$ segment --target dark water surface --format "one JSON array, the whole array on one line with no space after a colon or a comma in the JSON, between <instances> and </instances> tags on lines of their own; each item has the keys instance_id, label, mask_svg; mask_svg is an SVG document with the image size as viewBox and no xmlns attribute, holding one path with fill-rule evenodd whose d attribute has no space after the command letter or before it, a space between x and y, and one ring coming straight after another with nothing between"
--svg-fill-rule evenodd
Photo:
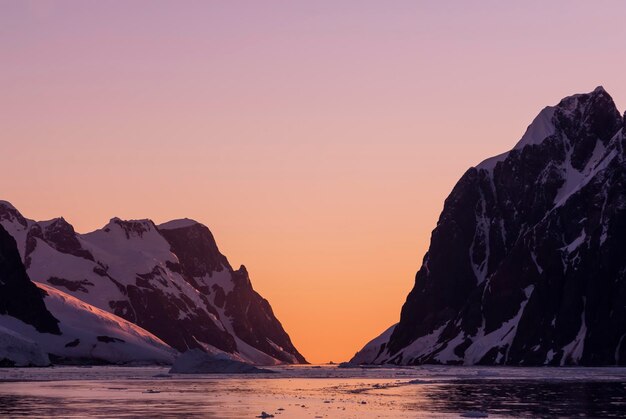
<instances>
[{"instance_id":1,"label":"dark water surface","mask_svg":"<svg viewBox=\"0 0 626 419\"><path fill-rule=\"evenodd\" d=\"M434 417L585 417L626 417L626 368L503 368L439 367L355 369L339 369L331 366L315 367L277 367L278 374L246 376L220 375L170 375L163 367L143 367L131 368L115 367L27 369L0 369L0 417L192 417L215 418L255 418L264 410L278 418L407 418Z\"/></svg>"},{"instance_id":2,"label":"dark water surface","mask_svg":"<svg viewBox=\"0 0 626 419\"><path fill-rule=\"evenodd\" d=\"M560 382L487 380L485 381L463 381L434 385L427 385L422 389L406 388L406 398L419 398L419 402L407 404L407 409L414 410L426 409L435 412L461 412L474 411L487 412L492 416L553 417L626 417L626 384L618 382Z\"/></svg>"}]
</instances>

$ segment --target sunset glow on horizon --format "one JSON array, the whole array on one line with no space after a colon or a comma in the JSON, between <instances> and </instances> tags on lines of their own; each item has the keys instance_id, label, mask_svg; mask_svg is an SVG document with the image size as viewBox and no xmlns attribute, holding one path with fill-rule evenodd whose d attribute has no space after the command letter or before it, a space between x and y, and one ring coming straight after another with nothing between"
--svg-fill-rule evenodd
<instances>
[{"instance_id":1,"label":"sunset glow on horizon","mask_svg":"<svg viewBox=\"0 0 626 419\"><path fill-rule=\"evenodd\" d=\"M186 216L209 226L221 250L233 266L246 265L254 288L267 299L297 348L311 363L346 361L369 340L399 320L399 309L411 288L446 196L466 169L513 147L540 109L565 97L603 85L623 113L626 108L626 56L621 52L626 35L626 3L615 1L596 3L578 1L524 2L523 6L494 1L473 2L471 9L460 2L369 1L263 2L156 1L116 2L78 1L0 1L0 119L4 175L0 181L0 199L9 201L27 218L42 220L62 216L81 233L100 228L115 216L125 219L151 218L156 224Z\"/></svg>"}]
</instances>

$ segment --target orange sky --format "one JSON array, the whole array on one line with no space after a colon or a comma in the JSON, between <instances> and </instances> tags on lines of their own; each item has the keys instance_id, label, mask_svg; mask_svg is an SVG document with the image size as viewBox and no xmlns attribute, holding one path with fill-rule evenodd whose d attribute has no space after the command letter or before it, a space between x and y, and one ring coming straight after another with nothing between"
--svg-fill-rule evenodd
<instances>
[{"instance_id":1,"label":"orange sky","mask_svg":"<svg viewBox=\"0 0 626 419\"><path fill-rule=\"evenodd\" d=\"M539 110L566 95L604 85L620 107L626 105L625 2L523 2L513 6L499 1L471 2L361 1L228 1L45 2L0 0L0 160L4 174L0 179L0 198L13 202L27 218L46 219L62 215L82 233L102 226L112 217L153 219L156 223L186 216L207 224L232 265L246 264L255 288L268 299L299 350L312 362L343 361L396 320L428 244L429 237L450 188L468 167L512 147Z\"/></svg>"}]
</instances>

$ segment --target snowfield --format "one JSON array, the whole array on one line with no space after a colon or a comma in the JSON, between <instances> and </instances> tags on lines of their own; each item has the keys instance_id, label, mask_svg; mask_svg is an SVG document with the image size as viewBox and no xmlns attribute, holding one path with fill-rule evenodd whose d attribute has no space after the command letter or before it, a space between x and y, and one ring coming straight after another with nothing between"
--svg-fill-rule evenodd
<instances>
[{"instance_id":1,"label":"snowfield","mask_svg":"<svg viewBox=\"0 0 626 419\"><path fill-rule=\"evenodd\" d=\"M164 364L171 364L174 360L176 352L158 338L137 326L112 314L89 305L52 287L40 283L36 285L47 294L44 300L49 311L60 321L61 335L39 332L32 326L10 316L0 316L0 330L10 330L31 342L42 351L52 355L56 362L102 362L118 364L132 363L141 364L151 363ZM39 362L33 365L43 365ZM42 364L48 365L49 361Z\"/></svg>"}]
</instances>

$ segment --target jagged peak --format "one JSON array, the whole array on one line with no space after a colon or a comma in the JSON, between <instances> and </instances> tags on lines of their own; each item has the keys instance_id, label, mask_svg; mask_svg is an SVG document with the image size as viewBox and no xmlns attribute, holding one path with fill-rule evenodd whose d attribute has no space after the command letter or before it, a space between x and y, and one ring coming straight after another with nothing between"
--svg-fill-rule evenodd
<instances>
[{"instance_id":1,"label":"jagged peak","mask_svg":"<svg viewBox=\"0 0 626 419\"><path fill-rule=\"evenodd\" d=\"M581 93L568 96L560 100L556 106L547 106L534 118L519 141L515 145L512 150L521 150L527 146L540 144L548 138L555 135L565 120L570 120L591 114L597 109L601 109L600 113L612 116L623 125L626 117L622 118L612 98L606 91L603 86L597 86L594 90L588 93ZM492 171L498 162L505 160L511 151L487 159L478 164L475 168ZM581 118L580 125L586 119Z\"/></svg>"},{"instance_id":2,"label":"jagged peak","mask_svg":"<svg viewBox=\"0 0 626 419\"><path fill-rule=\"evenodd\" d=\"M58 225L63 226L69 226L73 228L70 223L69 223L62 217L58 217L48 220L40 221L36 222L42 227L45 228L49 228L49 227Z\"/></svg>"},{"instance_id":3,"label":"jagged peak","mask_svg":"<svg viewBox=\"0 0 626 419\"><path fill-rule=\"evenodd\" d=\"M147 218L145 219L130 219L128 220L122 219L118 217L112 217L109 222L109 223L113 223L122 225L123 224L140 224L151 225L153 226L154 224L152 220Z\"/></svg>"},{"instance_id":4,"label":"jagged peak","mask_svg":"<svg viewBox=\"0 0 626 419\"><path fill-rule=\"evenodd\" d=\"M513 150L520 150L529 145L534 145L539 144L555 133L556 129L553 119L555 114L556 108L555 106L547 106L538 114L527 128L524 134L513 148ZM510 151L508 151L487 159L476 166L477 169L483 169L488 171L492 171L498 162L503 161L508 157Z\"/></svg>"},{"instance_id":5,"label":"jagged peak","mask_svg":"<svg viewBox=\"0 0 626 419\"><path fill-rule=\"evenodd\" d=\"M118 228L125 232L127 238L134 236L142 237L144 233L156 230L156 227L153 221L149 219L129 220L123 220L118 217L113 217L109 222L103 229L105 232L109 232L114 229Z\"/></svg>"},{"instance_id":6,"label":"jagged peak","mask_svg":"<svg viewBox=\"0 0 626 419\"><path fill-rule=\"evenodd\" d=\"M9 202L5 200L0 200L0 207L3 207L16 211L18 210Z\"/></svg>"},{"instance_id":7,"label":"jagged peak","mask_svg":"<svg viewBox=\"0 0 626 419\"><path fill-rule=\"evenodd\" d=\"M27 227L29 221L8 201L0 200L0 220L5 220L12 223L16 222L20 224L24 227Z\"/></svg>"},{"instance_id":8,"label":"jagged peak","mask_svg":"<svg viewBox=\"0 0 626 419\"><path fill-rule=\"evenodd\" d=\"M40 226L48 239L52 235L61 233L67 235L74 236L76 233L73 225L66 221L64 217L59 217L48 220L36 222L36 225Z\"/></svg>"},{"instance_id":9,"label":"jagged peak","mask_svg":"<svg viewBox=\"0 0 626 419\"><path fill-rule=\"evenodd\" d=\"M197 225L201 225L202 224L192 219L186 218L177 219L166 222L158 225L157 228L160 230L170 230L174 229L185 228Z\"/></svg>"},{"instance_id":10,"label":"jagged peak","mask_svg":"<svg viewBox=\"0 0 626 419\"><path fill-rule=\"evenodd\" d=\"M614 114L616 118L621 118L612 98L602 86L598 86L592 91L588 93L581 93L568 96L560 100L556 106L547 106L542 110L528 127L525 133L513 149L521 149L528 145L539 144L549 137L555 134L560 123L557 117L571 118L588 114L589 112L598 107L606 107L605 111Z\"/></svg>"},{"instance_id":11,"label":"jagged peak","mask_svg":"<svg viewBox=\"0 0 626 419\"><path fill-rule=\"evenodd\" d=\"M556 128L553 120L557 107L551 106L547 106L536 116L532 123L528 126L526 131L520 140L515 146L514 149L522 149L528 145L539 144L547 138L555 133Z\"/></svg>"},{"instance_id":12,"label":"jagged peak","mask_svg":"<svg viewBox=\"0 0 626 419\"><path fill-rule=\"evenodd\" d=\"M577 111L577 110L584 111L590 107L597 105L598 101L602 100L606 101L609 106L616 108L612 98L602 86L598 86L592 91L588 93L582 93L576 94L563 98L556 107L565 112L571 114Z\"/></svg>"}]
</instances>

